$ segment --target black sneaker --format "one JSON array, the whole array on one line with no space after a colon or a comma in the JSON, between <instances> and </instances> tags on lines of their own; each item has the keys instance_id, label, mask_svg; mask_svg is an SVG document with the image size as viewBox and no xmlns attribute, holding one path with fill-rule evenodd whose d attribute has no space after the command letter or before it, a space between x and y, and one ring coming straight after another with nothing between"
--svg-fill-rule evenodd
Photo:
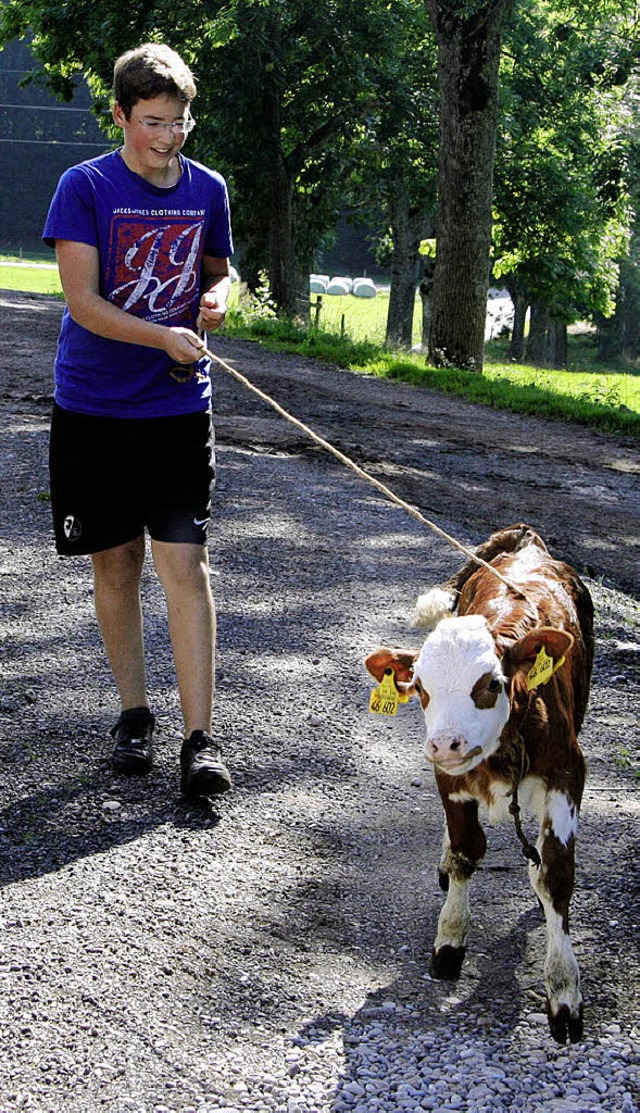
<instances>
[{"instance_id":1,"label":"black sneaker","mask_svg":"<svg viewBox=\"0 0 640 1113\"><path fill-rule=\"evenodd\" d=\"M128 774L147 774L153 765L153 755L152 736L156 720L147 707L137 707L122 712L118 720L110 732L115 741L110 763L116 772Z\"/></svg>"},{"instance_id":2,"label":"black sneaker","mask_svg":"<svg viewBox=\"0 0 640 1113\"><path fill-rule=\"evenodd\" d=\"M184 741L181 750L181 791L191 797L208 797L221 794L231 789L232 785L230 774L221 759L221 748L210 735L202 730L193 731L189 739Z\"/></svg>"}]
</instances>

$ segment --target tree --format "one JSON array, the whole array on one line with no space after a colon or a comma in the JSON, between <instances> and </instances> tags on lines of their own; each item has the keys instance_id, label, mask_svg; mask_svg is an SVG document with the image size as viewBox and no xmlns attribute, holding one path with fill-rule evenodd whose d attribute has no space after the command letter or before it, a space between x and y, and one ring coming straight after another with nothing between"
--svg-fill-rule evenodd
<instances>
[{"instance_id":1,"label":"tree","mask_svg":"<svg viewBox=\"0 0 640 1113\"><path fill-rule=\"evenodd\" d=\"M608 22L601 28L591 19L588 27L565 22L564 14L535 2L517 15L506 37L502 68L503 112L495 175L494 274L505 279L517 310L511 356L522 359L524 343L524 311L532 305L527 358L536 363L563 367L566 363L566 325L579 317L610 312L617 273L616 260L626 242L627 201L624 183L624 154L619 141L619 45Z\"/></svg>"},{"instance_id":2,"label":"tree","mask_svg":"<svg viewBox=\"0 0 640 1113\"><path fill-rule=\"evenodd\" d=\"M375 90L375 105L359 138L357 149L357 162L350 177L348 198L353 210L378 231L380 240L389 246L388 261L392 273L385 341L391 346L411 347L416 290L421 270L420 242L431 232L436 202L437 157L437 109L434 34L425 9L411 0L404 0L389 11L388 50L377 62L372 79Z\"/></svg>"},{"instance_id":3,"label":"tree","mask_svg":"<svg viewBox=\"0 0 640 1113\"><path fill-rule=\"evenodd\" d=\"M416 290L420 275L420 242L432 232L436 195L437 149L435 90L435 75L430 61L433 57L432 36L423 25L418 25L415 11L412 23L407 25L409 40L404 49L396 55L393 88L383 89L381 118L378 129L378 138L382 153L382 172L384 196L392 242L390 297L385 341L391 346L411 347Z\"/></svg>"},{"instance_id":4,"label":"tree","mask_svg":"<svg viewBox=\"0 0 640 1113\"><path fill-rule=\"evenodd\" d=\"M250 270L268 269L274 301L281 311L293 315L307 299L306 281L314 251L329 228L335 226L342 188L353 161L354 142L372 104L371 61L383 48L386 32L379 5L367 0L355 10L345 2L297 0L284 5L274 0L233 0L222 18L208 20L203 41L211 64L206 86L220 126L210 141L235 186L238 236L247 244Z\"/></svg>"},{"instance_id":5,"label":"tree","mask_svg":"<svg viewBox=\"0 0 640 1113\"><path fill-rule=\"evenodd\" d=\"M613 315L596 314L598 329L598 357L603 360L615 359L623 356L636 360L640 355L640 146L638 141L640 136L640 83L636 75L629 83L623 99L624 118L621 130L621 142L624 148L627 167L627 178L632 212L630 226L629 250L619 259L619 281L614 295L615 311Z\"/></svg>"},{"instance_id":6,"label":"tree","mask_svg":"<svg viewBox=\"0 0 640 1113\"><path fill-rule=\"evenodd\" d=\"M498 77L502 27L512 0L486 0L475 3L462 0L425 0L436 32L438 48L438 82L440 97L440 159L438 185L437 248L429 355L435 365L453 364L468 369L482 370L492 222L492 191L498 114Z\"/></svg>"},{"instance_id":7,"label":"tree","mask_svg":"<svg viewBox=\"0 0 640 1113\"><path fill-rule=\"evenodd\" d=\"M615 312L608 316L598 312L594 315L598 328L598 358L604 362L624 357L635 360L640 356L640 231L637 211L635 212L631 232L629 250L619 264L619 280L614 294Z\"/></svg>"}]
</instances>

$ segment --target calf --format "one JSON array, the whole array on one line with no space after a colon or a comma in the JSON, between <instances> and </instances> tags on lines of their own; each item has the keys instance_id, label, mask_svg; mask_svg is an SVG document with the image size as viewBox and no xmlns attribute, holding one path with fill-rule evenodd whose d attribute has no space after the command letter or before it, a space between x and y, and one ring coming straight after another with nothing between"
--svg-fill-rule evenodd
<instances>
[{"instance_id":1,"label":"calf","mask_svg":"<svg viewBox=\"0 0 640 1113\"><path fill-rule=\"evenodd\" d=\"M587 705L593 656L593 606L588 590L571 567L552 558L540 537L526 525L517 525L494 534L476 552L510 583L471 560L441 588L433 589L417 601L419 625L436 625L420 650L381 647L366 658L366 667L387 693L391 677L398 693L420 699L426 726L426 757L433 765L446 819L439 878L447 896L440 914L430 971L436 978L455 979L461 972L470 920L468 902L469 880L485 855L486 838L479 821L479 805L486 806L491 823L512 815L529 861L529 878L546 917L547 949L544 971L550 1032L559 1043L579 1041L583 1028L579 970L569 937L569 905L574 883L574 848L586 766L577 739ZM527 843L519 819L520 806L540 822L536 846ZM444 617L457 609L457 617Z\"/></svg>"}]
</instances>

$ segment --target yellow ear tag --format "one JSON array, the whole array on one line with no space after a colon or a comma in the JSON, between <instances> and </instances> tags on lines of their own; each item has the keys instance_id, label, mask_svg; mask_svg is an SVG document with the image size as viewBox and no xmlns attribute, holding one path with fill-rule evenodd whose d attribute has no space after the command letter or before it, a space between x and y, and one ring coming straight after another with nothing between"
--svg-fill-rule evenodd
<instances>
[{"instance_id":1,"label":"yellow ear tag","mask_svg":"<svg viewBox=\"0 0 640 1113\"><path fill-rule=\"evenodd\" d=\"M561 657L554 663L553 658L548 655L544 646L542 646L539 651L535 661L527 676L527 689L530 691L536 687L546 683L550 680L552 676L564 663L565 657Z\"/></svg>"},{"instance_id":2,"label":"yellow ear tag","mask_svg":"<svg viewBox=\"0 0 640 1113\"><path fill-rule=\"evenodd\" d=\"M392 716L396 714L400 702L408 702L408 695L398 691L395 681L395 675L392 669L388 669L384 674L378 686L371 691L369 707L370 712L380 714Z\"/></svg>"}]
</instances>

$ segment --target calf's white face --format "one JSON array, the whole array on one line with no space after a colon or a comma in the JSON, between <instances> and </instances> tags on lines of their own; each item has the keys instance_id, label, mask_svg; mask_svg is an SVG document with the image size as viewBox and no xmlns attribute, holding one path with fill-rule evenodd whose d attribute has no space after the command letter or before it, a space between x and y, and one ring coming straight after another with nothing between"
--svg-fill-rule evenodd
<instances>
[{"instance_id":1,"label":"calf's white face","mask_svg":"<svg viewBox=\"0 0 640 1113\"><path fill-rule=\"evenodd\" d=\"M426 640L415 662L413 678L423 709L426 727L426 757L443 771L453 775L465 773L483 761L498 748L502 731L509 718L510 708L505 679L492 635L484 618L478 615L468 615L442 620Z\"/></svg>"}]
</instances>

